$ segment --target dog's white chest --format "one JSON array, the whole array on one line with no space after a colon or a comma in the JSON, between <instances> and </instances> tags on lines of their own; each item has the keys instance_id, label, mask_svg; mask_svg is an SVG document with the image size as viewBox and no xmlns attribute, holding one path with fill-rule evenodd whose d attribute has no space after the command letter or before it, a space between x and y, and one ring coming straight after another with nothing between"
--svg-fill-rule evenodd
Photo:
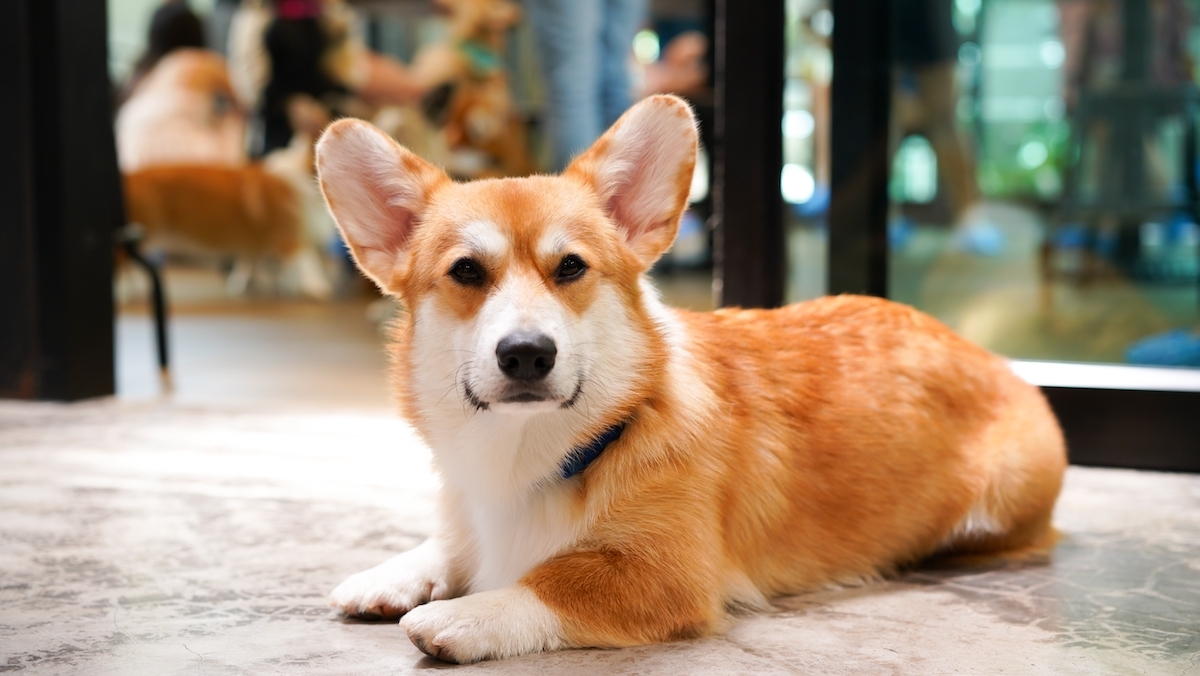
<instances>
[{"instance_id":1,"label":"dog's white chest","mask_svg":"<svg viewBox=\"0 0 1200 676\"><path fill-rule=\"evenodd\" d=\"M502 504L483 501L472 501L468 508L478 554L479 565L471 587L476 592L498 589L514 584L535 566L563 550L576 539L579 529L570 488L564 485L550 487L519 502Z\"/></svg>"}]
</instances>

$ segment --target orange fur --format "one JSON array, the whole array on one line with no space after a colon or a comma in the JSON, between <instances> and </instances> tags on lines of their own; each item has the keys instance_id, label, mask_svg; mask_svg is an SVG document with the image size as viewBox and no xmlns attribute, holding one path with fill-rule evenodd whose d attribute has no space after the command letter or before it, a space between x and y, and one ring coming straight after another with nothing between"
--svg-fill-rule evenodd
<instances>
[{"instance_id":1,"label":"orange fur","mask_svg":"<svg viewBox=\"0 0 1200 676\"><path fill-rule=\"evenodd\" d=\"M429 595L414 602L372 602L370 593L335 602L352 615L362 611L404 618L411 638L426 653L457 662L560 646L627 646L697 636L721 629L729 606L761 606L767 598L841 583L858 583L938 553L989 553L1049 543L1051 515L1065 467L1064 438L1042 394L1009 370L1006 362L959 337L933 318L895 302L856 296L829 297L776 310L724 309L713 314L663 310L651 296L642 274L671 243L686 201L692 161L672 158L672 144L694 152L695 130L685 105L671 97L654 97L633 110L562 176L455 183L357 123L335 123L317 150L323 189L362 269L410 310L396 328L393 356L395 383L407 417L442 457L446 423L424 394L420 370L434 355L417 337L438 312L452 328L472 326L493 300L516 283L530 298L550 299L571 321L583 321L615 297L622 312L610 318L638 338L624 348L620 371L636 375L577 429L572 444L583 443L619 420L626 432L568 486L562 517L580 525L578 535L523 573L511 598L531 590L562 630L528 629L537 640L487 643L485 594L477 606L435 599L427 612L411 608L432 599L474 592L463 574L481 553L486 534L473 525L470 507L473 497L449 480L443 493L444 539L450 542L451 580L443 596ZM552 275L561 253L542 244L554 232L589 265L585 277L558 283ZM447 274L462 256L474 255L485 280L469 288ZM465 232L481 221L492 225L503 247L477 252ZM374 170L356 165L365 147L374 149ZM523 495L549 489L546 482L519 487ZM529 626L542 627L545 619L531 610ZM679 137L657 148L663 133Z\"/></svg>"},{"instance_id":2,"label":"orange fur","mask_svg":"<svg viewBox=\"0 0 1200 676\"><path fill-rule=\"evenodd\" d=\"M295 193L286 181L267 172L260 164L238 167L226 167L195 165L165 166L142 169L124 177L127 220L145 227L149 244L236 256L273 256L285 258L297 251L301 241L301 216Z\"/></svg>"},{"instance_id":3,"label":"orange fur","mask_svg":"<svg viewBox=\"0 0 1200 676\"><path fill-rule=\"evenodd\" d=\"M224 59L216 53L199 49L180 49L162 58L137 86L118 112L115 126L118 154L122 171L127 173L152 166L187 164L212 164L226 166L240 166L248 161L244 146L246 131L246 116L238 104Z\"/></svg>"}]
</instances>

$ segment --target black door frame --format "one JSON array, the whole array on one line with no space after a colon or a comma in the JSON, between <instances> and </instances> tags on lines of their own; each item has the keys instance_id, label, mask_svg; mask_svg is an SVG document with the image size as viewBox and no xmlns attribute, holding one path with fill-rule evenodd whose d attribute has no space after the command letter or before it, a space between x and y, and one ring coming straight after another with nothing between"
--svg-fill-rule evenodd
<instances>
[{"instance_id":1,"label":"black door frame","mask_svg":"<svg viewBox=\"0 0 1200 676\"><path fill-rule=\"evenodd\" d=\"M716 0L714 9L715 55L715 114L713 175L714 249L714 291L722 306L773 307L783 304L786 273L786 245L779 178L783 160L783 147L780 123L783 106L785 43L784 31L785 13L783 0Z\"/></svg>"},{"instance_id":2,"label":"black door frame","mask_svg":"<svg viewBox=\"0 0 1200 676\"><path fill-rule=\"evenodd\" d=\"M69 400L108 395L114 392L114 313L112 289L114 232L124 223L112 122L112 96L107 70L106 3L93 0L13 0L4 5L0 27L0 89L7 97L0 109L0 275L0 397Z\"/></svg>"}]
</instances>

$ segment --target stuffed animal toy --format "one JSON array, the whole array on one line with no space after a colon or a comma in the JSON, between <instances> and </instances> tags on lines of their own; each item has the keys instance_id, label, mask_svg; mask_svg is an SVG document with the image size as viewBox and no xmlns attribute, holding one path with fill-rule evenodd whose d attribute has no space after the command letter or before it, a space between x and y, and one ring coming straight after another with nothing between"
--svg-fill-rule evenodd
<instances>
[{"instance_id":1,"label":"stuffed animal toy","mask_svg":"<svg viewBox=\"0 0 1200 676\"><path fill-rule=\"evenodd\" d=\"M520 8L509 0L435 0L439 10L448 17L449 29L445 41L422 48L412 66L415 75L431 91L444 93L444 105L437 106L436 121L442 125L450 150L475 149L486 156L488 164L480 168L476 176L520 176L534 173L535 167L528 146L527 123L517 109L510 93L508 76L503 61L508 31L520 20Z\"/></svg>"}]
</instances>

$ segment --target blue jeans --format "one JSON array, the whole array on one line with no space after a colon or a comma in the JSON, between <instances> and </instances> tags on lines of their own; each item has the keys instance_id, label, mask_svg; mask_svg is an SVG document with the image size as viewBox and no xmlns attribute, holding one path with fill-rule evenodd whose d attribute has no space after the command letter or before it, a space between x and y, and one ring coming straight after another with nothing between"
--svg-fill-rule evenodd
<instances>
[{"instance_id":1,"label":"blue jeans","mask_svg":"<svg viewBox=\"0 0 1200 676\"><path fill-rule=\"evenodd\" d=\"M547 95L547 122L555 172L564 168L573 156L590 146L630 105L629 81L626 61L631 50L632 38L646 17L646 0L527 0L524 4L534 29Z\"/></svg>"}]
</instances>

